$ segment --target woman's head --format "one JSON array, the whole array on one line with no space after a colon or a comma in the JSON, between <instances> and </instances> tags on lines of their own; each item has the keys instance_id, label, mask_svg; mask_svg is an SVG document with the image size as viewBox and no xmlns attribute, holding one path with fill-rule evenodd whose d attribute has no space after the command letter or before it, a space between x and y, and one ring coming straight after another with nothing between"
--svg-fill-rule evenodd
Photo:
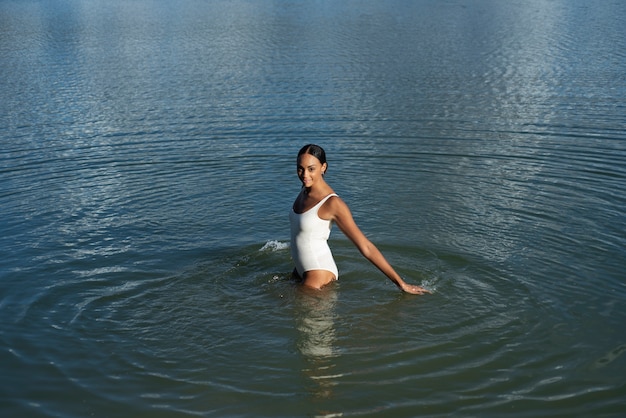
<instances>
[{"instance_id":1,"label":"woman's head","mask_svg":"<svg viewBox=\"0 0 626 418\"><path fill-rule=\"evenodd\" d=\"M308 154L312 155L318 159L322 165L326 163L326 159L325 152L323 148L317 145L313 144L308 144L301 148L298 154L298 159L304 154Z\"/></svg>"},{"instance_id":2,"label":"woman's head","mask_svg":"<svg viewBox=\"0 0 626 418\"><path fill-rule=\"evenodd\" d=\"M328 166L326 162L325 151L320 147L313 144L308 144L299 150L297 161L297 170L298 176L302 182L304 187L311 187L318 182L324 183L323 177L326 171Z\"/></svg>"}]
</instances>

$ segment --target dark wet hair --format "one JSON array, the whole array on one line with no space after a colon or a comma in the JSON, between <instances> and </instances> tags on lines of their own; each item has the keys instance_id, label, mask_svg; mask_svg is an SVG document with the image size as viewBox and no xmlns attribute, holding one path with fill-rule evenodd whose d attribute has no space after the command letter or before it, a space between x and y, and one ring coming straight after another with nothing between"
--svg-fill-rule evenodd
<instances>
[{"instance_id":1,"label":"dark wet hair","mask_svg":"<svg viewBox=\"0 0 626 418\"><path fill-rule=\"evenodd\" d=\"M323 148L317 145L313 144L308 144L301 148L298 154L298 158L299 157L304 154L309 154L315 157L319 160L322 165L326 163L326 159L325 152Z\"/></svg>"}]
</instances>

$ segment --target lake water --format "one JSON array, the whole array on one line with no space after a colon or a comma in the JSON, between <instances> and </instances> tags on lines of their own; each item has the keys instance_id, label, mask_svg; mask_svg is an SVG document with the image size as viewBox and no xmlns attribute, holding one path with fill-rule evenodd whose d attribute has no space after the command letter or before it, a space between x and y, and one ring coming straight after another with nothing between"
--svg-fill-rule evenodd
<instances>
[{"instance_id":1,"label":"lake water","mask_svg":"<svg viewBox=\"0 0 626 418\"><path fill-rule=\"evenodd\" d=\"M0 0L0 415L16 417L454 416L497 417L621 416L626 408L626 3L622 1L330 1ZM329 162L328 181L350 206L358 224L407 280L433 290L431 296L402 295L335 227L330 242L340 270L340 281L319 292L306 292L290 280L288 212L300 186L294 165L297 150L309 141L326 147Z\"/></svg>"}]
</instances>

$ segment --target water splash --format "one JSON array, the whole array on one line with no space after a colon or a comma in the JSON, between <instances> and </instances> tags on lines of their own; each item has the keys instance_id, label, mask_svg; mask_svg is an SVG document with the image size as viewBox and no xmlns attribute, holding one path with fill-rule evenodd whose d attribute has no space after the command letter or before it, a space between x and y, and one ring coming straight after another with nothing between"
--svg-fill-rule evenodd
<instances>
[{"instance_id":1,"label":"water splash","mask_svg":"<svg viewBox=\"0 0 626 418\"><path fill-rule=\"evenodd\" d=\"M268 251L273 252L280 251L289 248L290 244L287 242L282 242L275 240L270 240L265 243L261 249L258 250L261 252Z\"/></svg>"}]
</instances>

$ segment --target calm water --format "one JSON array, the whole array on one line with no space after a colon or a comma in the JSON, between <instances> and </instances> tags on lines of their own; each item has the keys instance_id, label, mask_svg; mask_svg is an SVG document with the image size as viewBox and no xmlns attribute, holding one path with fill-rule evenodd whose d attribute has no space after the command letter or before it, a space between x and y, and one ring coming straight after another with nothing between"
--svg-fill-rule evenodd
<instances>
[{"instance_id":1,"label":"calm water","mask_svg":"<svg viewBox=\"0 0 626 418\"><path fill-rule=\"evenodd\" d=\"M619 416L626 408L626 4L621 1L264 1L14 1L0 0L0 414L9 417L454 416L498 417ZM295 153L307 141L325 146L329 159L329 182L351 207L358 223L404 277L435 292L430 296L401 295L336 229L330 239L342 278L323 292L307 293L291 282L287 214L300 185L295 174Z\"/></svg>"}]
</instances>

